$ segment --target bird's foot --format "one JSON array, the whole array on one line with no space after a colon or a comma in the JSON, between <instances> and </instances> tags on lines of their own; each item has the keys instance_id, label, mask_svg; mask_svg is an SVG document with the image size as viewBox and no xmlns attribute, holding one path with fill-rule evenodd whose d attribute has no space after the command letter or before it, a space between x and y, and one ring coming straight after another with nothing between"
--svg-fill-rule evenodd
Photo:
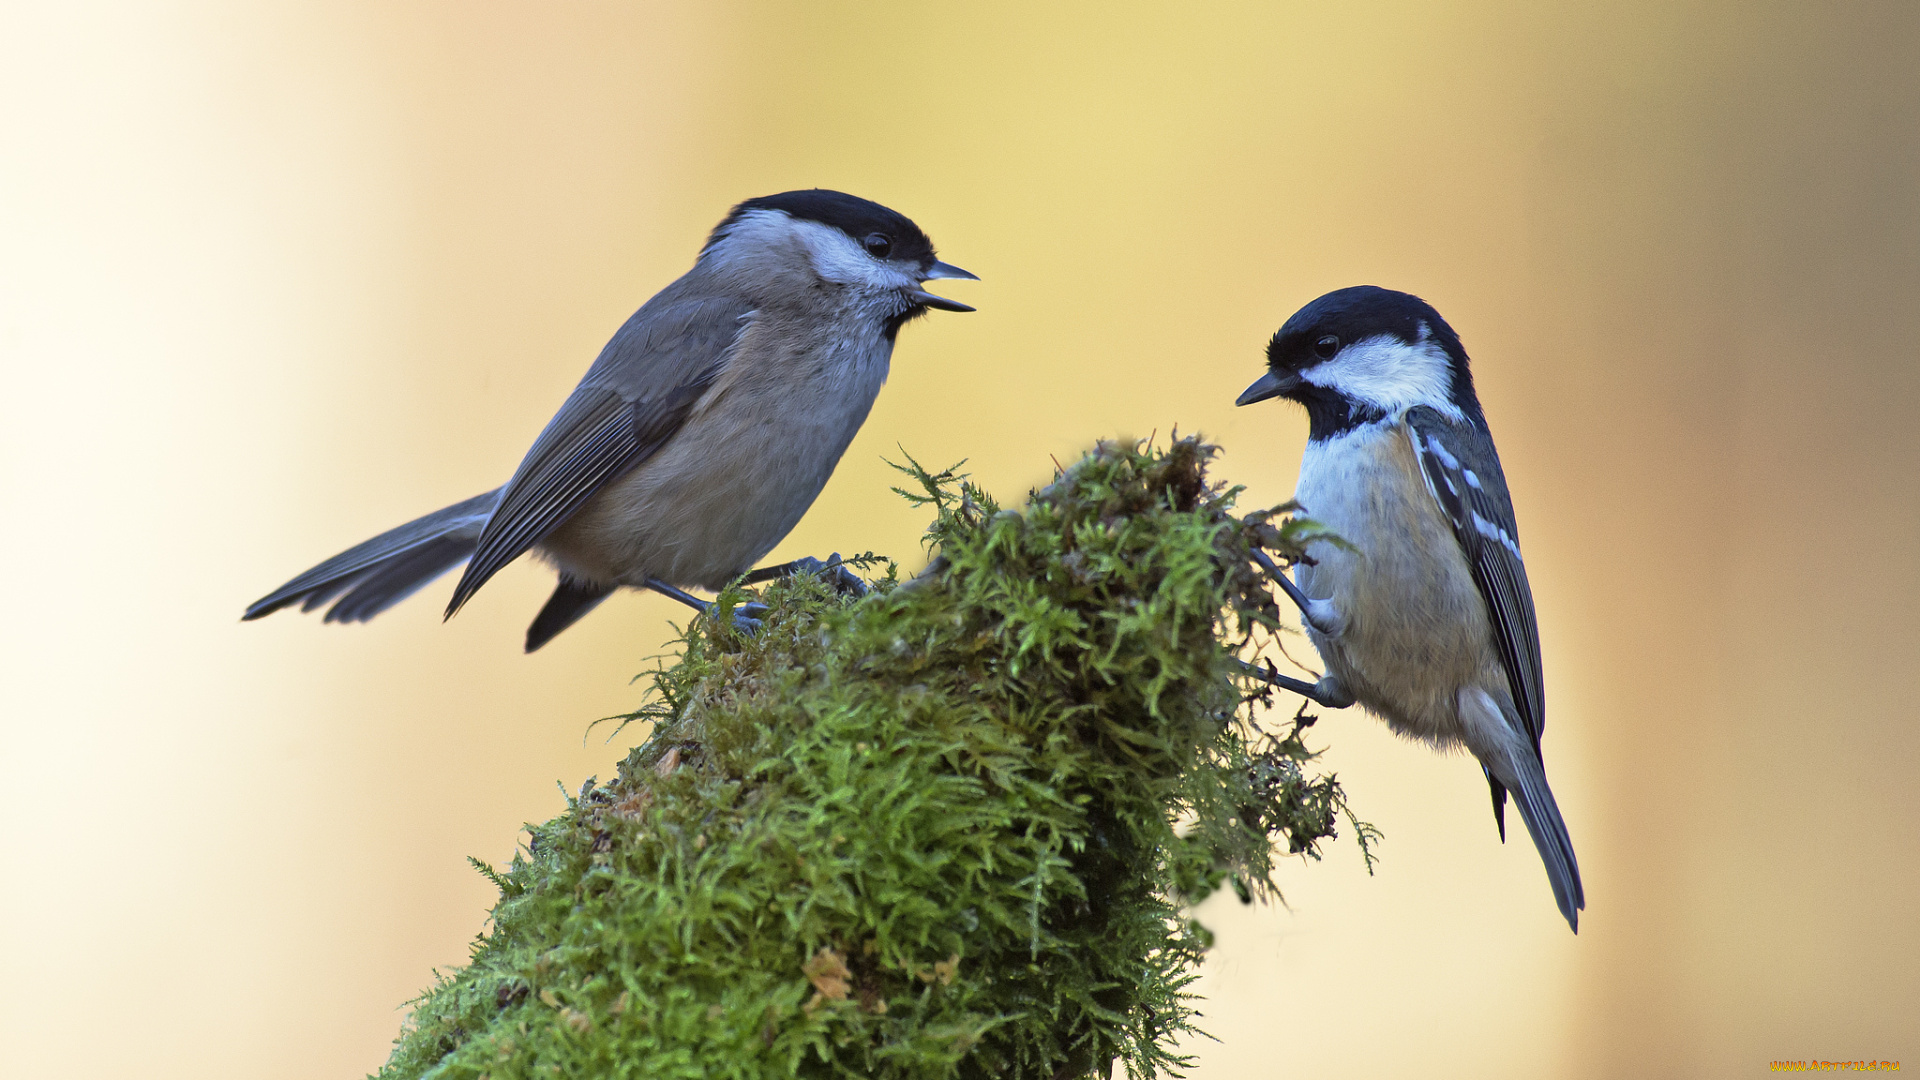
<instances>
[{"instance_id":1,"label":"bird's foot","mask_svg":"<svg viewBox=\"0 0 1920 1080\"><path fill-rule=\"evenodd\" d=\"M848 569L839 553L835 551L825 561L811 557L803 557L786 563L754 570L742 579L743 584L754 584L804 573L818 575L839 594L855 598L865 596L870 590L868 585Z\"/></svg>"},{"instance_id":2,"label":"bird's foot","mask_svg":"<svg viewBox=\"0 0 1920 1080\"><path fill-rule=\"evenodd\" d=\"M749 636L755 635L764 626L760 616L764 616L769 610L767 605L754 601L737 604L731 611L732 623L736 629ZM711 616L715 604L700 599L658 578L647 578L646 587L685 604L704 615Z\"/></svg>"},{"instance_id":3,"label":"bird's foot","mask_svg":"<svg viewBox=\"0 0 1920 1080\"><path fill-rule=\"evenodd\" d=\"M841 596L861 597L870 592L870 587L848 569L837 551L824 560L807 557L753 571L739 579L742 585L752 585L804 573L817 575ZM765 604L755 600L737 604L732 611L732 622L736 629L750 636L758 633L763 627L763 618L771 609ZM647 578L646 587L677 600L704 614L711 615L713 604L698 598L658 578Z\"/></svg>"},{"instance_id":4,"label":"bird's foot","mask_svg":"<svg viewBox=\"0 0 1920 1080\"><path fill-rule=\"evenodd\" d=\"M1342 709L1355 705L1356 699L1337 677L1330 675L1325 675L1315 682L1311 699L1328 708Z\"/></svg>"},{"instance_id":5,"label":"bird's foot","mask_svg":"<svg viewBox=\"0 0 1920 1080\"><path fill-rule=\"evenodd\" d=\"M767 605L757 602L749 602L736 605L732 612L732 622L736 630L747 636L755 636L765 626L762 617L770 610Z\"/></svg>"},{"instance_id":6,"label":"bird's foot","mask_svg":"<svg viewBox=\"0 0 1920 1080\"><path fill-rule=\"evenodd\" d=\"M1355 704L1356 699L1338 678L1332 675L1326 675L1311 683L1306 681L1281 674L1270 665L1264 666L1242 663L1248 674L1279 688L1299 695L1327 708L1342 709Z\"/></svg>"},{"instance_id":7,"label":"bird's foot","mask_svg":"<svg viewBox=\"0 0 1920 1080\"><path fill-rule=\"evenodd\" d=\"M1302 612L1303 620L1309 628L1325 637L1337 637L1346 628L1345 618L1330 600L1309 598L1265 552L1255 548L1253 558L1269 575Z\"/></svg>"}]
</instances>

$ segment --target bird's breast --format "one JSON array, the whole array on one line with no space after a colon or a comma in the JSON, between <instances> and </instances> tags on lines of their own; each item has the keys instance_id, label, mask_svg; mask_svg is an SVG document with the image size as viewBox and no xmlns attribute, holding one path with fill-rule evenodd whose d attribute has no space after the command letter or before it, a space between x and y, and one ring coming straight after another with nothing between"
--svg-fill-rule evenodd
<instances>
[{"instance_id":1,"label":"bird's breast","mask_svg":"<svg viewBox=\"0 0 1920 1080\"><path fill-rule=\"evenodd\" d=\"M1331 600L1345 619L1345 628L1334 638L1311 634L1324 659L1361 702L1404 733L1448 744L1459 737L1457 690L1484 679L1489 664L1497 666L1488 619L1464 553L1422 477L1405 426L1383 420L1307 445L1296 495L1304 514L1329 528L1351 547L1320 541L1309 546L1314 563L1298 569L1299 585L1312 597Z\"/></svg>"}]
</instances>

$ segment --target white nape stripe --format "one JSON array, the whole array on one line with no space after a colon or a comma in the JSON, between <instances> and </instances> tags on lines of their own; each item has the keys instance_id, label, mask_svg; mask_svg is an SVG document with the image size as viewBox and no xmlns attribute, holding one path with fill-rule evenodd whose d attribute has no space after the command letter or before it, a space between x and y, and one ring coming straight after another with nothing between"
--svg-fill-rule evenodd
<instances>
[{"instance_id":1,"label":"white nape stripe","mask_svg":"<svg viewBox=\"0 0 1920 1080\"><path fill-rule=\"evenodd\" d=\"M1420 339L1411 345L1391 334L1381 334L1345 346L1331 359L1302 370L1303 380L1378 409L1395 419L1416 406L1427 406L1455 421L1465 416L1450 400L1451 374L1449 359L1423 323Z\"/></svg>"}]
</instances>

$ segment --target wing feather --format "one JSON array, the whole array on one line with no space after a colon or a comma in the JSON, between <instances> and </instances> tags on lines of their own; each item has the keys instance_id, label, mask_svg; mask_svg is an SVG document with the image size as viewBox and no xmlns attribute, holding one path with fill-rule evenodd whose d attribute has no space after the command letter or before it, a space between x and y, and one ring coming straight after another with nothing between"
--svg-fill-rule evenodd
<instances>
[{"instance_id":1,"label":"wing feather","mask_svg":"<svg viewBox=\"0 0 1920 1080\"><path fill-rule=\"evenodd\" d=\"M609 482L644 462L680 429L692 407L717 380L753 315L750 306L736 298L676 299L672 286L635 313L608 344L581 383L540 435L505 488L446 610L450 617L493 575L551 533Z\"/></svg>"},{"instance_id":2,"label":"wing feather","mask_svg":"<svg viewBox=\"0 0 1920 1080\"><path fill-rule=\"evenodd\" d=\"M1425 407L1410 410L1407 419L1410 437L1432 493L1448 518L1471 567L1475 583L1485 603L1515 706L1539 757L1544 724L1544 681L1534 604L1520 551L1511 503L1490 436L1484 430L1450 420Z\"/></svg>"}]
</instances>

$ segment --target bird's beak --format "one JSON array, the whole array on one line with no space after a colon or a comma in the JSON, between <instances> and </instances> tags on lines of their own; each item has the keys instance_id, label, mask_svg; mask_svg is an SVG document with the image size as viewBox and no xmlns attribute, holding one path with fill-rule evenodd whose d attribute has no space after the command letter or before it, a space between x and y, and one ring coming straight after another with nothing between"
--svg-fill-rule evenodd
<instances>
[{"instance_id":1,"label":"bird's beak","mask_svg":"<svg viewBox=\"0 0 1920 1080\"><path fill-rule=\"evenodd\" d=\"M1302 380L1297 373L1282 373L1270 370L1246 389L1236 400L1236 406L1242 406L1288 394L1302 384Z\"/></svg>"},{"instance_id":2,"label":"bird's beak","mask_svg":"<svg viewBox=\"0 0 1920 1080\"><path fill-rule=\"evenodd\" d=\"M964 304L920 290L915 290L908 294L913 300L928 307L943 310L961 312L970 312L977 309ZM951 279L979 280L977 276L956 266L940 261L935 261L925 274L922 280Z\"/></svg>"},{"instance_id":3,"label":"bird's beak","mask_svg":"<svg viewBox=\"0 0 1920 1080\"><path fill-rule=\"evenodd\" d=\"M970 306L920 290L915 290L908 293L909 297L915 301L928 307L943 310L959 312L971 312L977 310Z\"/></svg>"}]
</instances>

